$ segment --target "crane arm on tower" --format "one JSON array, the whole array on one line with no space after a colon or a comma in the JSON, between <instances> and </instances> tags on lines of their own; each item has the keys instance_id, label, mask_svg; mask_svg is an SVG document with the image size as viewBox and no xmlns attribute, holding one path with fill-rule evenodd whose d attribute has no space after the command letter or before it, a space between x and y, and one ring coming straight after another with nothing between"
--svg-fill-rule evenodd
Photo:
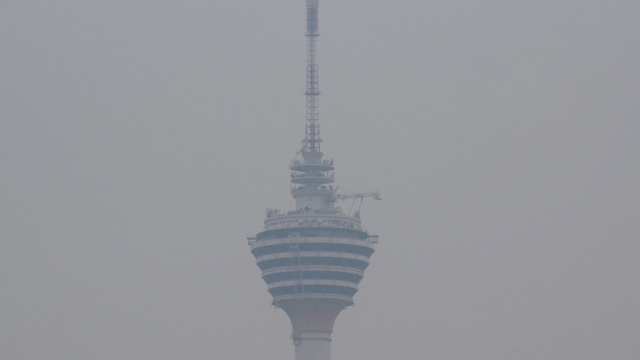
<instances>
[{"instance_id":1,"label":"crane arm on tower","mask_svg":"<svg viewBox=\"0 0 640 360\"><path fill-rule=\"evenodd\" d=\"M360 218L360 209L362 204L365 197L370 197L376 200L381 200L379 192L362 193L348 194L336 194L334 193L333 197L333 201L336 202L339 200L354 199L349 210L348 214L351 215L353 208L359 199L359 203L357 209L353 214L356 218Z\"/></svg>"},{"instance_id":2,"label":"crane arm on tower","mask_svg":"<svg viewBox=\"0 0 640 360\"><path fill-rule=\"evenodd\" d=\"M376 200L381 200L379 192L371 192L370 193L366 193L344 194L334 194L334 201L341 200L361 198L370 197Z\"/></svg>"}]
</instances>

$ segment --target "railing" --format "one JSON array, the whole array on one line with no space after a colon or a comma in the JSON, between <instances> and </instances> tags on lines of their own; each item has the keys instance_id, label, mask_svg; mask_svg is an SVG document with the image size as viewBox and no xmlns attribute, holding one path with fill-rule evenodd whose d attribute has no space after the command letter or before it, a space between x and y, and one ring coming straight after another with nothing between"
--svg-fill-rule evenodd
<instances>
[{"instance_id":1,"label":"railing","mask_svg":"<svg viewBox=\"0 0 640 360\"><path fill-rule=\"evenodd\" d=\"M308 165L320 165L333 166L334 163L332 158L327 160L324 160L316 162L309 160L309 162L305 162L300 160L293 160L290 165L291 167L295 166Z\"/></svg>"},{"instance_id":2,"label":"railing","mask_svg":"<svg viewBox=\"0 0 640 360\"><path fill-rule=\"evenodd\" d=\"M326 175L322 173L318 173L312 174L305 173L299 174L291 173L291 177L292 179L303 178L317 178L317 177L334 179L334 173L331 173Z\"/></svg>"},{"instance_id":3,"label":"railing","mask_svg":"<svg viewBox=\"0 0 640 360\"><path fill-rule=\"evenodd\" d=\"M336 216L352 218L343 214L337 210L322 210L318 209L314 210L300 210L290 211L284 212L277 209L267 208L266 213L266 217L269 218L286 216L295 215L311 215L315 214L326 215L338 215Z\"/></svg>"},{"instance_id":4,"label":"railing","mask_svg":"<svg viewBox=\"0 0 640 360\"><path fill-rule=\"evenodd\" d=\"M266 213L266 217L268 218L288 216L295 215L312 215L316 214L321 215L330 215L337 216L341 218L354 219L359 219L355 216L349 215L342 213L341 209L327 210L316 209L314 210L297 210L289 211L285 212L278 209L267 208Z\"/></svg>"}]
</instances>

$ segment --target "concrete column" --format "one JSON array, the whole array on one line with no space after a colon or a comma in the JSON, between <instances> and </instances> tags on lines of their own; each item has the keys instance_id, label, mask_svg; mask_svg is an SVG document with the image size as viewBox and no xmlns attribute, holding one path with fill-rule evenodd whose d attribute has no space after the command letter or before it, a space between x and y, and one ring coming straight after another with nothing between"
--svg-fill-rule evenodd
<instances>
[{"instance_id":1,"label":"concrete column","mask_svg":"<svg viewBox=\"0 0 640 360\"><path fill-rule=\"evenodd\" d=\"M292 336L295 347L295 360L330 360L331 356L330 353L330 345L331 341L329 333L315 332L302 332L292 335Z\"/></svg>"}]
</instances>

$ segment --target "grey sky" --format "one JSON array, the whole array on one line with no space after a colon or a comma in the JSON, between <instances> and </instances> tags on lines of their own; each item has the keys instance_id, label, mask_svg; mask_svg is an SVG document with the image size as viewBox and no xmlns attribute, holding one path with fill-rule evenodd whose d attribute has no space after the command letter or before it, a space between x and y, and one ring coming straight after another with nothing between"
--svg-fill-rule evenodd
<instances>
[{"instance_id":1,"label":"grey sky","mask_svg":"<svg viewBox=\"0 0 640 360\"><path fill-rule=\"evenodd\" d=\"M640 359L640 188L640 26L638 1L441 1L321 0L319 54L323 151L336 162L336 183L351 191L381 190L383 201L365 203L362 214L365 227L381 239L352 307L338 317L332 343L334 359ZM289 208L288 165L304 135L305 43L303 1L3 1L0 17L0 358L61 360L154 359L293 359L287 315L270 307L270 296L244 238L260 231L266 207Z\"/></svg>"}]
</instances>

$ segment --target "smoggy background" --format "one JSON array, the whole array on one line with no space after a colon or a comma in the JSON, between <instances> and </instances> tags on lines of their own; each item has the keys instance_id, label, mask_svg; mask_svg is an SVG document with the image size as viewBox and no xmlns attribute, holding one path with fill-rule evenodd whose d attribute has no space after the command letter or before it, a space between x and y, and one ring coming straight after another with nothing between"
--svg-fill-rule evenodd
<instances>
[{"instance_id":1,"label":"smoggy background","mask_svg":"<svg viewBox=\"0 0 640 360\"><path fill-rule=\"evenodd\" d=\"M336 163L336 182L348 192L381 190L382 202L366 199L361 212L365 228L381 238L356 298L356 305L339 316L333 336L333 359L640 359L640 66L640 1L555 0L515 1L321 0L319 49L322 149ZM245 240L260 231L267 207L287 209L291 206L288 165L304 136L305 40L305 5L303 0L73 1L3 0L0 23L0 357L8 359L86 360L137 359L293 359L289 322L283 311L270 308L270 297Z\"/></svg>"}]
</instances>

